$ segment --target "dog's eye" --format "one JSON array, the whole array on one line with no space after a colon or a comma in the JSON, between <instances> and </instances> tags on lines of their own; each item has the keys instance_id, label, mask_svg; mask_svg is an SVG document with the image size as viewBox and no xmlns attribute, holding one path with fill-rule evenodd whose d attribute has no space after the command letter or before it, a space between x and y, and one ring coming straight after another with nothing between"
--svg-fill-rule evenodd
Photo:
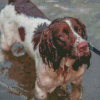
<instances>
[{"instance_id":1,"label":"dog's eye","mask_svg":"<svg viewBox=\"0 0 100 100\"><path fill-rule=\"evenodd\" d=\"M67 35L63 32L61 35L62 38L63 36L63 38Z\"/></svg>"},{"instance_id":2,"label":"dog's eye","mask_svg":"<svg viewBox=\"0 0 100 100\"><path fill-rule=\"evenodd\" d=\"M68 35L68 31L64 29L61 35L59 36L63 38L64 38Z\"/></svg>"},{"instance_id":3,"label":"dog's eye","mask_svg":"<svg viewBox=\"0 0 100 100\"><path fill-rule=\"evenodd\" d=\"M65 35L65 33L62 33L61 36L64 37Z\"/></svg>"},{"instance_id":4,"label":"dog's eye","mask_svg":"<svg viewBox=\"0 0 100 100\"><path fill-rule=\"evenodd\" d=\"M78 30L79 33L82 32L82 28L79 27Z\"/></svg>"},{"instance_id":5,"label":"dog's eye","mask_svg":"<svg viewBox=\"0 0 100 100\"><path fill-rule=\"evenodd\" d=\"M81 37L82 35L83 31L81 27L78 27L78 33Z\"/></svg>"},{"instance_id":6,"label":"dog's eye","mask_svg":"<svg viewBox=\"0 0 100 100\"><path fill-rule=\"evenodd\" d=\"M80 27L76 27L74 28L76 32L81 33L83 32L82 28Z\"/></svg>"}]
</instances>

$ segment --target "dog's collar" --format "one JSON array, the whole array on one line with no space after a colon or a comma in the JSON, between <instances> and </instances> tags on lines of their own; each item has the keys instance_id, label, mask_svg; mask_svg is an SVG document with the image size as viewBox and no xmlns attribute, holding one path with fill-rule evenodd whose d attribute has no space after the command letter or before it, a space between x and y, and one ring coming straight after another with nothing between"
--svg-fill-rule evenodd
<instances>
[{"instance_id":1,"label":"dog's collar","mask_svg":"<svg viewBox=\"0 0 100 100\"><path fill-rule=\"evenodd\" d=\"M88 43L89 47L89 49L95 53L100 56L100 51L97 49L92 45L90 44L92 43Z\"/></svg>"}]
</instances>

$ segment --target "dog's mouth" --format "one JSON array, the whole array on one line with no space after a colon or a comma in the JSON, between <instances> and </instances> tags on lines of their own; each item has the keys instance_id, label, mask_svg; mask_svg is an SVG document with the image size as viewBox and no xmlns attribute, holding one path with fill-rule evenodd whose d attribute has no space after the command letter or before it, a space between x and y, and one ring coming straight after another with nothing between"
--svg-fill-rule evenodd
<instances>
[{"instance_id":1,"label":"dog's mouth","mask_svg":"<svg viewBox=\"0 0 100 100\"><path fill-rule=\"evenodd\" d=\"M73 49L68 52L70 53L65 55L68 57L74 59L78 59L84 56L87 56L85 57L89 56L90 50L89 52L89 47L87 47L87 49L83 51L80 51L76 48L78 47L73 47L75 48L71 48Z\"/></svg>"},{"instance_id":2,"label":"dog's mouth","mask_svg":"<svg viewBox=\"0 0 100 100\"><path fill-rule=\"evenodd\" d=\"M80 56L76 56L69 58L71 57L66 57L66 59L64 65L64 71L66 68L69 72L71 67L75 70L78 70L78 67L82 65L83 64L87 64L87 69L90 65L89 64L91 56L91 52L89 52L91 51L87 52L83 54Z\"/></svg>"},{"instance_id":3,"label":"dog's mouth","mask_svg":"<svg viewBox=\"0 0 100 100\"><path fill-rule=\"evenodd\" d=\"M84 56L86 57L89 56L89 52L74 52L76 51L72 52L68 54L66 54L66 57L73 59L75 59L75 60L80 58Z\"/></svg>"},{"instance_id":4,"label":"dog's mouth","mask_svg":"<svg viewBox=\"0 0 100 100\"><path fill-rule=\"evenodd\" d=\"M77 43L75 42L73 46L70 46L72 47L68 50L69 52L68 57L75 59L77 59L83 56L88 56L89 54L89 47L86 41L84 41Z\"/></svg>"},{"instance_id":5,"label":"dog's mouth","mask_svg":"<svg viewBox=\"0 0 100 100\"><path fill-rule=\"evenodd\" d=\"M77 54L76 59L80 58L84 56L86 57L89 56L89 51L84 51L86 52L77 52Z\"/></svg>"}]
</instances>

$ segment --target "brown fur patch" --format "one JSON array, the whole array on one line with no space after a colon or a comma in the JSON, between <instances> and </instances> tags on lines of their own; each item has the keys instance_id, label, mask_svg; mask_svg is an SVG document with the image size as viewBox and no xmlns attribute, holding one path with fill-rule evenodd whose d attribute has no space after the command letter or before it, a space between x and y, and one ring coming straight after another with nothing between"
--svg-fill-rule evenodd
<instances>
[{"instance_id":1,"label":"brown fur patch","mask_svg":"<svg viewBox=\"0 0 100 100\"><path fill-rule=\"evenodd\" d=\"M40 40L41 35L43 30L46 29L48 25L45 23L38 25L34 32L35 33L33 37L32 42L34 42L34 49L36 49L36 47L38 44Z\"/></svg>"},{"instance_id":2,"label":"brown fur patch","mask_svg":"<svg viewBox=\"0 0 100 100\"><path fill-rule=\"evenodd\" d=\"M28 16L34 16L36 19L38 17L48 19L35 5L34 3L33 3L29 0L14 0L16 1L12 3L15 7L15 9L18 14L23 13Z\"/></svg>"},{"instance_id":3,"label":"brown fur patch","mask_svg":"<svg viewBox=\"0 0 100 100\"><path fill-rule=\"evenodd\" d=\"M40 40L41 34L36 35L34 38L33 36L32 42L34 42L34 49L35 51L36 47L38 44Z\"/></svg>"},{"instance_id":4,"label":"brown fur patch","mask_svg":"<svg viewBox=\"0 0 100 100\"><path fill-rule=\"evenodd\" d=\"M25 39L25 31L23 27L19 27L21 28L18 28L19 34L22 41L26 40Z\"/></svg>"}]
</instances>

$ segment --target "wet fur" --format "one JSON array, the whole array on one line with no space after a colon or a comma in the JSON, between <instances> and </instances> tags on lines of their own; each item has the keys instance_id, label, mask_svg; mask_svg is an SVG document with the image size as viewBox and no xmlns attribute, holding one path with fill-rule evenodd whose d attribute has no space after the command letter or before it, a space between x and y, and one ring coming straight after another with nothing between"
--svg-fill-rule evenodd
<instances>
[{"instance_id":1,"label":"wet fur","mask_svg":"<svg viewBox=\"0 0 100 100\"><path fill-rule=\"evenodd\" d=\"M51 93L57 86L65 84L69 82L74 82L72 83L78 84L81 82L83 74L84 74L84 67L86 63L89 67L90 65L91 52L89 50L86 56L85 52L81 57L78 57L78 53L77 46L78 43L84 41L86 42L87 38L87 35L85 25L77 19L71 17L61 18L56 19L52 22L45 17L45 16L33 3L28 0L10 0L9 3L13 3L4 8L1 12L0 15L0 20L1 40L1 46L3 50L10 50L13 44L17 42L21 43L25 48L28 54L34 59L35 59L35 62L37 77L35 84L35 90L36 96L40 99L46 98L47 97L47 93L50 92ZM77 26L74 30L73 28L77 23L82 29L80 32L77 28ZM63 38L59 36L63 34L63 32L66 33L64 38ZM69 24L70 22L72 25L71 27ZM67 32L69 33L71 34L67 34ZM25 9L22 8L24 7Z\"/></svg>"}]
</instances>

